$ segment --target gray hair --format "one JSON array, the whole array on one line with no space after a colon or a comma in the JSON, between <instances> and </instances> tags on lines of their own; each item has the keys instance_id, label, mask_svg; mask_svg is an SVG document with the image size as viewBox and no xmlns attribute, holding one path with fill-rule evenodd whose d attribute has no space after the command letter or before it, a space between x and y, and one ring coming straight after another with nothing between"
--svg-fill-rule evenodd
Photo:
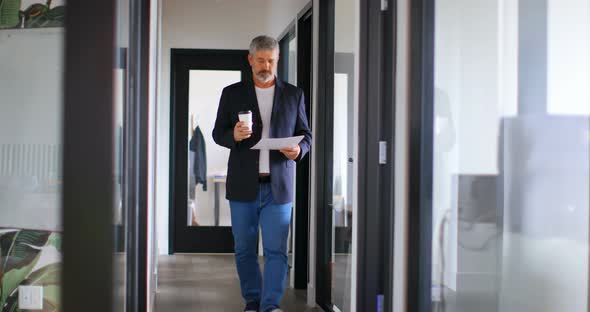
<instances>
[{"instance_id":1,"label":"gray hair","mask_svg":"<svg viewBox=\"0 0 590 312\"><path fill-rule=\"evenodd\" d=\"M251 42L249 49L249 53L253 56L256 51L265 50L274 50L279 48L277 40L269 36L263 35L254 38Z\"/></svg>"}]
</instances>

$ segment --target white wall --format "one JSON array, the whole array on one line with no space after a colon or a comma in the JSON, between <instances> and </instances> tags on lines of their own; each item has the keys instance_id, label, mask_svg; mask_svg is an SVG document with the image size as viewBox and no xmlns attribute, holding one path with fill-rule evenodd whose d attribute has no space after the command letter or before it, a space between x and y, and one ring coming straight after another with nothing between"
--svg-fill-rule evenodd
<instances>
[{"instance_id":1,"label":"white wall","mask_svg":"<svg viewBox=\"0 0 590 312\"><path fill-rule=\"evenodd\" d=\"M590 59L587 55L590 55L590 1L584 0L549 0L548 5L548 109L549 114L570 115L590 115Z\"/></svg>"},{"instance_id":2,"label":"white wall","mask_svg":"<svg viewBox=\"0 0 590 312\"><path fill-rule=\"evenodd\" d=\"M335 37L334 48L336 53L355 53L355 27L358 25L354 22L357 18L358 12L355 11L355 4L353 0L338 0L335 6Z\"/></svg>"},{"instance_id":3,"label":"white wall","mask_svg":"<svg viewBox=\"0 0 590 312\"><path fill-rule=\"evenodd\" d=\"M158 248L160 254L166 254L168 250L168 236L169 198L168 194L169 176L170 84L170 48L232 49L247 49L252 38L261 34L279 35L296 16L300 9L304 7L307 1L273 0L219 0L215 1L201 0L161 0L162 19L160 62L161 66L160 71L159 103L157 109L157 145L156 196Z\"/></svg>"},{"instance_id":4,"label":"white wall","mask_svg":"<svg viewBox=\"0 0 590 312\"><path fill-rule=\"evenodd\" d=\"M274 0L269 2L269 15L267 16L268 20L268 34L272 36L278 36L297 18L297 14L304 9L307 4L311 2L311 0Z\"/></svg>"}]
</instances>

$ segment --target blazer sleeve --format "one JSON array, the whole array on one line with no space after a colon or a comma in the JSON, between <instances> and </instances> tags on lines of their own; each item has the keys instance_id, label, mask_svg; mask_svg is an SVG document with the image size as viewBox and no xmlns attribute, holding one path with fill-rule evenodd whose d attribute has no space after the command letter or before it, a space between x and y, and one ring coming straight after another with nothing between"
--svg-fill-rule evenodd
<instances>
[{"instance_id":1,"label":"blazer sleeve","mask_svg":"<svg viewBox=\"0 0 590 312\"><path fill-rule=\"evenodd\" d=\"M304 136L302 140L299 144L301 151L299 155L296 160L297 161L301 160L309 151L311 146L312 140L312 133L309 127L308 120L305 108L305 98L302 90L299 90L299 97L297 113L297 118L294 135L298 136L303 135Z\"/></svg>"},{"instance_id":2,"label":"blazer sleeve","mask_svg":"<svg viewBox=\"0 0 590 312\"><path fill-rule=\"evenodd\" d=\"M214 127L212 134L214 140L218 145L223 146L227 148L232 149L236 147L236 143L234 140L233 132L235 124L233 126L231 119L227 87L222 92L222 93L217 113L217 115Z\"/></svg>"}]
</instances>

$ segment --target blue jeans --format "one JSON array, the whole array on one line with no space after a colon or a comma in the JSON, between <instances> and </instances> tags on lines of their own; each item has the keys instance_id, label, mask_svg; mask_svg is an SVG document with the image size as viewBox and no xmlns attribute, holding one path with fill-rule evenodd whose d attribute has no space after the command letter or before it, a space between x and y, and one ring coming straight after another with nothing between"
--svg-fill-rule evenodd
<instances>
[{"instance_id":1,"label":"blue jeans","mask_svg":"<svg viewBox=\"0 0 590 312\"><path fill-rule=\"evenodd\" d=\"M236 266L240 280L242 295L246 302L260 301L260 311L266 311L279 307L286 285L286 280L288 268L287 247L287 241L292 211L292 203L282 204L275 204L273 197L270 183L262 183L260 187L259 195L254 202L248 202L230 201L231 218L234 241ZM265 261L263 283L257 255L257 241L259 224L261 229Z\"/></svg>"}]
</instances>

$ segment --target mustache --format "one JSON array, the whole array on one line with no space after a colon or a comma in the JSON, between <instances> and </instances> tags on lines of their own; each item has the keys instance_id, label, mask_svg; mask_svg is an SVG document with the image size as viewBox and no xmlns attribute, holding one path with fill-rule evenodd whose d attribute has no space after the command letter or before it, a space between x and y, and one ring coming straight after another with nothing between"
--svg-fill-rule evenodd
<instances>
[{"instance_id":1,"label":"mustache","mask_svg":"<svg viewBox=\"0 0 590 312\"><path fill-rule=\"evenodd\" d=\"M266 74L271 74L271 72L266 70L262 70L262 71L257 72L257 75Z\"/></svg>"}]
</instances>

